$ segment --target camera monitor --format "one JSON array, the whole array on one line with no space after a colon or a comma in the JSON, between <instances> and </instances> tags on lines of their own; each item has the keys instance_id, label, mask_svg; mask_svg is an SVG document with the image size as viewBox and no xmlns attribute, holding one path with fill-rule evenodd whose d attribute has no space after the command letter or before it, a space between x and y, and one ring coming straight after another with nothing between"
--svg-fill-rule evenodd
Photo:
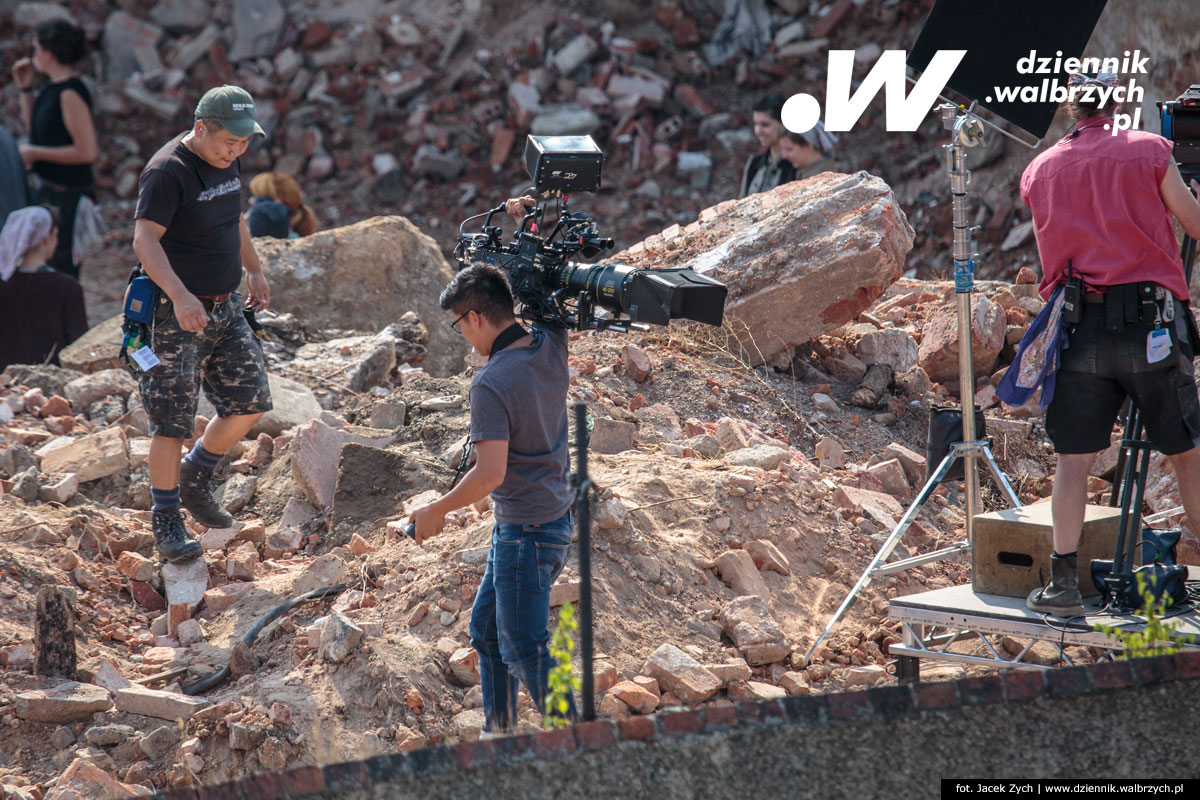
<instances>
[{"instance_id":1,"label":"camera monitor","mask_svg":"<svg viewBox=\"0 0 1200 800\"><path fill-rule=\"evenodd\" d=\"M1061 101L1042 98L1043 81L1066 86L1068 75L1060 66L1066 59L1080 57L1108 0L1006 0L1000 3L983 0L937 0L909 55L908 66L924 72L937 50L963 50L967 52L948 83L948 87L1040 139L1046 135ZM1036 101L1000 97L997 89L1008 90L1029 87L1038 93ZM1059 66L1052 72L1018 72L1018 62L1029 59L1032 50L1038 59L1047 58L1047 62L1034 61L1031 68L1054 67L1056 58ZM1103 57L1123 56L1123 52L1098 54Z\"/></svg>"},{"instance_id":2,"label":"camera monitor","mask_svg":"<svg viewBox=\"0 0 1200 800\"><path fill-rule=\"evenodd\" d=\"M600 188L603 153L590 136L539 136L529 135L527 139L524 157L528 173L533 180L535 192L539 194L556 193L595 192Z\"/></svg>"}]
</instances>

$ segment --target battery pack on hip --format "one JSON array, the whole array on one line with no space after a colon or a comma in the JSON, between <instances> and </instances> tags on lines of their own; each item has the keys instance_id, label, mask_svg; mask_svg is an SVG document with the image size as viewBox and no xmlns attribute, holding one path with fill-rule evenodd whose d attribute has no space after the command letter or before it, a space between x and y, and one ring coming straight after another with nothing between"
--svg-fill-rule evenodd
<instances>
[{"instance_id":1,"label":"battery pack on hip","mask_svg":"<svg viewBox=\"0 0 1200 800\"><path fill-rule=\"evenodd\" d=\"M127 320L140 324L149 325L153 323L158 292L158 288L148 276L140 276L135 278L130 282L124 309L124 315Z\"/></svg>"}]
</instances>

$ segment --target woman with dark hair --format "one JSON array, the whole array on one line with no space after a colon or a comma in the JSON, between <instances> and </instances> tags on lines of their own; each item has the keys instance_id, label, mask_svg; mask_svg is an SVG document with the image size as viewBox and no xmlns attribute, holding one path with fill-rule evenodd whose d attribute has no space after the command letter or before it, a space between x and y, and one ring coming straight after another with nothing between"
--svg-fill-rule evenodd
<instances>
[{"instance_id":1,"label":"woman with dark hair","mask_svg":"<svg viewBox=\"0 0 1200 800\"><path fill-rule=\"evenodd\" d=\"M750 157L745 164L739 197L743 198L751 194L768 191L794 179L794 170L791 164L782 157L780 150L780 138L784 130L781 114L785 99L780 94L768 94L761 98L752 110L752 120L754 135L764 150Z\"/></svg>"},{"instance_id":2,"label":"woman with dark hair","mask_svg":"<svg viewBox=\"0 0 1200 800\"><path fill-rule=\"evenodd\" d=\"M825 130L823 123L818 121L813 129L800 134L792 131L785 131L780 139L781 156L791 164L795 171L794 180L802 180L826 171L832 171L834 167L833 160L833 146L837 141L837 136Z\"/></svg>"},{"instance_id":3,"label":"woman with dark hair","mask_svg":"<svg viewBox=\"0 0 1200 800\"><path fill-rule=\"evenodd\" d=\"M89 92L74 68L86 54L84 30L61 18L40 23L35 29L33 56L19 59L12 67L13 78L19 89L21 113L29 133L29 144L20 147L22 161L32 169L34 201L54 206L62 216L58 248L49 261L54 268L77 278L80 268L74 246L77 212L82 198L89 211L95 210L90 203L94 198L92 165L97 157L98 146ZM36 75L44 75L47 79L38 85Z\"/></svg>"}]
</instances>

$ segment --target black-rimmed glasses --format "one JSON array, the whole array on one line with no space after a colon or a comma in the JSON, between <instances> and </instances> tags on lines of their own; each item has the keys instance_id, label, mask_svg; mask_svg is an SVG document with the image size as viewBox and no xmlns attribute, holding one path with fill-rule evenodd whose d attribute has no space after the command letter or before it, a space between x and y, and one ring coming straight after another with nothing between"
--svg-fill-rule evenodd
<instances>
[{"instance_id":1,"label":"black-rimmed glasses","mask_svg":"<svg viewBox=\"0 0 1200 800\"><path fill-rule=\"evenodd\" d=\"M461 334L460 324L461 320L474 310L467 310L457 318L450 324L451 329L456 333Z\"/></svg>"}]
</instances>

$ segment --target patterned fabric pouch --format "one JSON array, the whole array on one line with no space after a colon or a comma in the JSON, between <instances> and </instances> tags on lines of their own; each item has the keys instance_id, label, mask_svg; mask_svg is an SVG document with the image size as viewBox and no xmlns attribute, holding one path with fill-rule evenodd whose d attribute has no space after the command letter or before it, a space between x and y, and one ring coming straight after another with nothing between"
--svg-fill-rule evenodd
<instances>
[{"instance_id":1,"label":"patterned fabric pouch","mask_svg":"<svg viewBox=\"0 0 1200 800\"><path fill-rule=\"evenodd\" d=\"M1061 362L1061 350L1068 346L1067 335L1062 318L1063 296L1064 287L1060 284L1028 328L1021 341L1015 358L996 388L996 396L1008 405L1018 407L1027 404L1038 388L1042 388L1040 403L1042 409L1046 408L1053 398L1056 372Z\"/></svg>"}]
</instances>

